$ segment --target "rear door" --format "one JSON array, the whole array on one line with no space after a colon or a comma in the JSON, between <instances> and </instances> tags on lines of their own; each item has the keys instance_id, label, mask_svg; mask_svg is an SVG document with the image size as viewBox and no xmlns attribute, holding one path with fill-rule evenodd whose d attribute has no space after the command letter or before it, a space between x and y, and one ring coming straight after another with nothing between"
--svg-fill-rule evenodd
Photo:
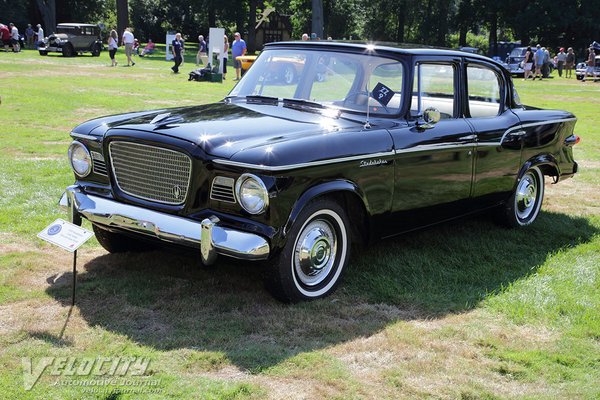
<instances>
[{"instance_id":1,"label":"rear door","mask_svg":"<svg viewBox=\"0 0 600 400\"><path fill-rule=\"evenodd\" d=\"M480 60L471 60L467 59L464 65L466 87L465 116L466 120L472 127L477 139L476 153L474 160L474 177L472 193L472 197L477 198L477 206L485 206L506 199L513 189L521 161L521 141L518 136L522 133L520 120L510 107L509 83L496 65Z\"/></svg>"}]
</instances>

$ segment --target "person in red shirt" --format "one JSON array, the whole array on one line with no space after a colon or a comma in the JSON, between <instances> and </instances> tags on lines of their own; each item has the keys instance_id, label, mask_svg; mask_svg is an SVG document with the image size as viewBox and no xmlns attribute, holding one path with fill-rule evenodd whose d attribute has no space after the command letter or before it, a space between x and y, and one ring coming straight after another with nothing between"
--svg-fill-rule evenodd
<instances>
[{"instance_id":1,"label":"person in red shirt","mask_svg":"<svg viewBox=\"0 0 600 400\"><path fill-rule=\"evenodd\" d=\"M0 38L4 47L5 51L8 52L8 47L11 41L11 34L9 28L5 25L0 23Z\"/></svg>"}]
</instances>

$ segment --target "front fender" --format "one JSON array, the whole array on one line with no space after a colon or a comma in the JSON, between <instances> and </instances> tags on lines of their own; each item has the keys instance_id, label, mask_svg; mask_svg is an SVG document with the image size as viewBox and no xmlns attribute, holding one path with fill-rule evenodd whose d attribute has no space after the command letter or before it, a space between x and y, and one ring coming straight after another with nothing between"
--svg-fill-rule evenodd
<instances>
[{"instance_id":1,"label":"front fender","mask_svg":"<svg viewBox=\"0 0 600 400\"><path fill-rule=\"evenodd\" d=\"M335 180L317 184L306 190L298 199L295 203L292 209L282 232L282 236L285 238L298 217L303 208L312 200L323 195L330 194L336 192L349 192L359 197L368 215L371 214L368 202L366 197L362 190L353 182L346 180Z\"/></svg>"}]
</instances>

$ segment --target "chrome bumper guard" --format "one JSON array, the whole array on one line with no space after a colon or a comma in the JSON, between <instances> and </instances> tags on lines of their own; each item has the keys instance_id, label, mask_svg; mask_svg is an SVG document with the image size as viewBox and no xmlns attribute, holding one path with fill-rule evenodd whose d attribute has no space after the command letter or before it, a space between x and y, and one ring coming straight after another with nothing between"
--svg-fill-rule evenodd
<instances>
[{"instance_id":1,"label":"chrome bumper guard","mask_svg":"<svg viewBox=\"0 0 600 400\"><path fill-rule=\"evenodd\" d=\"M160 239L172 243L179 244L199 249L203 263L208 265L214 263L218 254L246 260L262 260L268 258L270 250L267 240L261 236L254 234L218 226L219 220L216 215L199 222L130 205L84 193L78 185L68 186L59 202L60 206L68 211L72 222L79 225L81 221L81 215L93 223L110 228L116 228L133 232Z\"/></svg>"}]
</instances>

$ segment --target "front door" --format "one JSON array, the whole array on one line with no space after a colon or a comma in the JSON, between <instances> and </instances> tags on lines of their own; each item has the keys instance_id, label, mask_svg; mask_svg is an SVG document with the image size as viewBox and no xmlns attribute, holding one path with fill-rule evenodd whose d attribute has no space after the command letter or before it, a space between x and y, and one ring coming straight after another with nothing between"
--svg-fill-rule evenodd
<instances>
[{"instance_id":1,"label":"front door","mask_svg":"<svg viewBox=\"0 0 600 400\"><path fill-rule=\"evenodd\" d=\"M391 131L395 146L395 183L393 211L402 216L403 231L465 213L466 200L470 198L473 172L473 158L475 147L475 137L469 124L460 112L460 91L456 89L461 63L458 59L441 61L437 60L420 60L415 67L411 113L415 117L417 122L412 122L410 127ZM421 115L427 108L433 108L440 112L441 118L435 125L424 126Z\"/></svg>"}]
</instances>

